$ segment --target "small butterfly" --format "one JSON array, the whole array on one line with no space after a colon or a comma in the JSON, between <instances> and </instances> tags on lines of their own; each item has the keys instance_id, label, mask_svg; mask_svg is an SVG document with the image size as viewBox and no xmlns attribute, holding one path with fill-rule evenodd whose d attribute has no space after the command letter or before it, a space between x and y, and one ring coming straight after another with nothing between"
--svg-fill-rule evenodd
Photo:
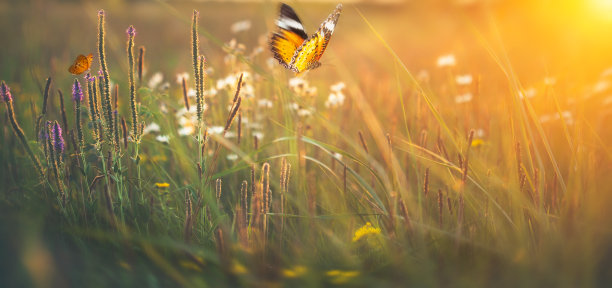
<instances>
[{"instance_id":1,"label":"small butterfly","mask_svg":"<svg viewBox=\"0 0 612 288\"><path fill-rule=\"evenodd\" d=\"M321 64L319 61L326 48L333 33L335 26L338 21L342 8L342 4L338 4L335 9L321 25L316 33L308 37L300 20L294 10L286 4L282 3L280 7L280 15L276 23L278 29L272 36L269 44L274 57L285 67L299 74L307 70L318 68Z\"/></svg>"},{"instance_id":2,"label":"small butterfly","mask_svg":"<svg viewBox=\"0 0 612 288\"><path fill-rule=\"evenodd\" d=\"M91 53L87 56L82 55L78 55L74 62L68 69L69 72L75 75L78 75L88 70L89 70L90 67L93 59L93 55Z\"/></svg>"}]
</instances>

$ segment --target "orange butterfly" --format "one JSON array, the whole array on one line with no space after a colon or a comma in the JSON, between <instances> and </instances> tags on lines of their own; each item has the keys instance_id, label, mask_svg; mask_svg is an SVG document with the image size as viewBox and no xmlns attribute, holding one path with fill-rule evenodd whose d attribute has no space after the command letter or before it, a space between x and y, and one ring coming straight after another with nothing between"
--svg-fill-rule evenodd
<instances>
[{"instance_id":1,"label":"orange butterfly","mask_svg":"<svg viewBox=\"0 0 612 288\"><path fill-rule=\"evenodd\" d=\"M68 69L69 72L75 75L78 75L88 70L89 70L90 67L93 59L93 55L91 53L87 56L82 55L78 55L74 62Z\"/></svg>"},{"instance_id":2,"label":"orange butterfly","mask_svg":"<svg viewBox=\"0 0 612 288\"><path fill-rule=\"evenodd\" d=\"M318 31L309 37L306 33L302 24L299 18L293 9L289 5L282 3L280 9L280 16L276 22L277 28L276 32L271 37L269 44L274 57L285 67L299 74L305 71L319 67L321 64L319 61L329 42L342 10L342 4L338 4L336 8L321 25Z\"/></svg>"}]
</instances>

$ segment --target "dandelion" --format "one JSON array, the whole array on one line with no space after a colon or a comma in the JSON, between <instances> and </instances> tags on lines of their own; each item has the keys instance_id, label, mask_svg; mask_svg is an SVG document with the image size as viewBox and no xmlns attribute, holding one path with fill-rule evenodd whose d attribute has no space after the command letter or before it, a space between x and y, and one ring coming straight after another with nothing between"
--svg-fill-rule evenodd
<instances>
[{"instance_id":1,"label":"dandelion","mask_svg":"<svg viewBox=\"0 0 612 288\"><path fill-rule=\"evenodd\" d=\"M456 65L456 60L454 55L452 54L446 54L448 55L443 55L438 58L437 61L437 66L442 68L443 67L451 67Z\"/></svg>"},{"instance_id":2,"label":"dandelion","mask_svg":"<svg viewBox=\"0 0 612 288\"><path fill-rule=\"evenodd\" d=\"M363 238L368 236L369 235L377 235L381 233L381 229L377 227L373 227L371 223L367 222L366 224L355 231L354 236L352 240L352 242L356 242Z\"/></svg>"},{"instance_id":3,"label":"dandelion","mask_svg":"<svg viewBox=\"0 0 612 288\"><path fill-rule=\"evenodd\" d=\"M153 89L157 87L158 85L162 83L163 79L163 75L161 72L157 72L151 77L148 83L149 88Z\"/></svg>"},{"instance_id":4,"label":"dandelion","mask_svg":"<svg viewBox=\"0 0 612 288\"><path fill-rule=\"evenodd\" d=\"M241 32L248 31L251 27L252 25L250 20L243 20L234 23L230 26L230 30L235 34Z\"/></svg>"},{"instance_id":5,"label":"dandelion","mask_svg":"<svg viewBox=\"0 0 612 288\"><path fill-rule=\"evenodd\" d=\"M473 97L472 93L466 92L468 93L461 94L456 96L455 99L455 103L459 104L466 103L471 101Z\"/></svg>"},{"instance_id":6,"label":"dandelion","mask_svg":"<svg viewBox=\"0 0 612 288\"><path fill-rule=\"evenodd\" d=\"M170 184L165 182L160 182L162 183L156 183L154 184L156 188L167 188L171 185Z\"/></svg>"},{"instance_id":7,"label":"dandelion","mask_svg":"<svg viewBox=\"0 0 612 288\"><path fill-rule=\"evenodd\" d=\"M455 80L458 85L468 85L472 83L473 81L473 76L470 74L466 74L464 75L460 75L456 76Z\"/></svg>"}]
</instances>

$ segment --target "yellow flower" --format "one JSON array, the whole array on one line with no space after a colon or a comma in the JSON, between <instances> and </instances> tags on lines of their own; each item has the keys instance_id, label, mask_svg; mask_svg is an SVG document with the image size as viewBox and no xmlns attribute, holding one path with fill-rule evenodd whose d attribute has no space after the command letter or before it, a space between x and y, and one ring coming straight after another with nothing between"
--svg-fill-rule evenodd
<instances>
[{"instance_id":1,"label":"yellow flower","mask_svg":"<svg viewBox=\"0 0 612 288\"><path fill-rule=\"evenodd\" d=\"M474 139L471 144L472 147L480 147L486 144L486 142L484 140L480 139Z\"/></svg>"},{"instance_id":2,"label":"yellow flower","mask_svg":"<svg viewBox=\"0 0 612 288\"><path fill-rule=\"evenodd\" d=\"M344 271L340 270L331 270L326 272L327 277L332 277L331 282L335 284L341 284L346 283L352 279L353 278L359 276L359 271L351 270Z\"/></svg>"},{"instance_id":3,"label":"yellow flower","mask_svg":"<svg viewBox=\"0 0 612 288\"><path fill-rule=\"evenodd\" d=\"M356 230L354 236L352 240L352 242L356 242L360 240L362 238L367 236L368 235L376 235L381 233L381 229L377 227L373 227L371 223L367 222L364 226Z\"/></svg>"},{"instance_id":4,"label":"yellow flower","mask_svg":"<svg viewBox=\"0 0 612 288\"><path fill-rule=\"evenodd\" d=\"M306 267L299 265L298 266L294 266L293 269L284 269L282 270L283 274L286 278L296 278L301 276L305 274L307 270Z\"/></svg>"},{"instance_id":5,"label":"yellow flower","mask_svg":"<svg viewBox=\"0 0 612 288\"><path fill-rule=\"evenodd\" d=\"M165 182L163 183L155 183L155 186L158 188L168 188L170 184Z\"/></svg>"}]
</instances>

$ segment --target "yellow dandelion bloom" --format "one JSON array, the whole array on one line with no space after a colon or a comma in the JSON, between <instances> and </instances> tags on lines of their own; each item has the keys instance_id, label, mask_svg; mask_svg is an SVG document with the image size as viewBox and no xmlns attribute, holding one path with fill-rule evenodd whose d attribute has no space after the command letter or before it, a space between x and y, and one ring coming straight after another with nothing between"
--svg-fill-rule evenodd
<instances>
[{"instance_id":1,"label":"yellow dandelion bloom","mask_svg":"<svg viewBox=\"0 0 612 288\"><path fill-rule=\"evenodd\" d=\"M307 271L306 267L299 265L294 267L292 268L294 269L283 269L282 272L285 278L295 278L300 277L306 273Z\"/></svg>"},{"instance_id":2,"label":"yellow dandelion bloom","mask_svg":"<svg viewBox=\"0 0 612 288\"><path fill-rule=\"evenodd\" d=\"M381 229L377 227L373 227L371 223L367 221L366 225L363 226L355 231L354 236L352 240L352 242L356 242L360 240L360 239L369 235L376 235L381 233Z\"/></svg>"},{"instance_id":3,"label":"yellow dandelion bloom","mask_svg":"<svg viewBox=\"0 0 612 288\"><path fill-rule=\"evenodd\" d=\"M171 185L168 183L164 182L162 183L155 183L155 186L158 188L167 188Z\"/></svg>"}]
</instances>

